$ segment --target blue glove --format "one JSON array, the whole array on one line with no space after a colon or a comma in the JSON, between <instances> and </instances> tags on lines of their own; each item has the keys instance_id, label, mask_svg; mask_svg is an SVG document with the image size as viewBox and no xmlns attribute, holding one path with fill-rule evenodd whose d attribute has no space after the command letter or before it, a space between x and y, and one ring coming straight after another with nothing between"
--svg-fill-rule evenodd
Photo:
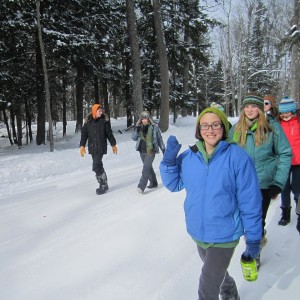
<instances>
[{"instance_id":1,"label":"blue glove","mask_svg":"<svg viewBox=\"0 0 300 300\"><path fill-rule=\"evenodd\" d=\"M253 259L257 258L259 256L261 249L261 241L254 241L252 242L247 240L246 243L246 251L242 254L246 257L250 257L249 256Z\"/></svg>"},{"instance_id":2,"label":"blue glove","mask_svg":"<svg viewBox=\"0 0 300 300\"><path fill-rule=\"evenodd\" d=\"M175 165L176 163L176 158L181 147L181 144L179 144L177 139L176 137L171 135L168 139L167 142L167 146L165 150L163 158L163 162L167 165Z\"/></svg>"}]
</instances>

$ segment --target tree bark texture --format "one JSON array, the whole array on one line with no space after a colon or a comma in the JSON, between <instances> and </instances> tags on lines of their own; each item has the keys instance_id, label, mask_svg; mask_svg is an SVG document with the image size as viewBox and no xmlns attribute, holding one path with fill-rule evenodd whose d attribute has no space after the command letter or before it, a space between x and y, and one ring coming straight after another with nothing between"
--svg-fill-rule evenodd
<instances>
[{"instance_id":1,"label":"tree bark texture","mask_svg":"<svg viewBox=\"0 0 300 300\"><path fill-rule=\"evenodd\" d=\"M38 34L36 34L36 80L37 86L36 86L37 108L37 125L36 144L38 145L45 144L45 121L46 123L45 117L46 119L45 112L45 93L43 76L42 63L40 46L38 40Z\"/></svg>"},{"instance_id":2,"label":"tree bark texture","mask_svg":"<svg viewBox=\"0 0 300 300\"><path fill-rule=\"evenodd\" d=\"M83 105L84 85L83 75L84 75L83 65L78 62L77 68L76 87L76 108L77 113L76 126L76 132L81 131L83 123Z\"/></svg>"},{"instance_id":3,"label":"tree bark texture","mask_svg":"<svg viewBox=\"0 0 300 300\"><path fill-rule=\"evenodd\" d=\"M50 93L48 75L46 61L44 47L42 36L41 24L40 19L40 0L36 1L37 22L37 26L38 32L39 42L41 53L42 62L44 77L45 88L46 100L46 106L49 130L50 151L51 152L55 151L54 150L53 132L52 119L51 112L50 97Z\"/></svg>"},{"instance_id":4,"label":"tree bark texture","mask_svg":"<svg viewBox=\"0 0 300 300\"><path fill-rule=\"evenodd\" d=\"M153 0L154 24L157 38L159 57L160 72L161 82L161 106L159 126L162 132L167 131L169 126L169 78L168 61L164 34L162 26L161 11L160 0Z\"/></svg>"},{"instance_id":5,"label":"tree bark texture","mask_svg":"<svg viewBox=\"0 0 300 300\"><path fill-rule=\"evenodd\" d=\"M134 8L134 0L126 0L127 23L130 46L131 51L132 67L132 72L133 80L132 85L133 91L132 95L133 99L133 105L134 115L136 120L143 109L142 91L141 70L140 51L139 47L138 38Z\"/></svg>"}]
</instances>

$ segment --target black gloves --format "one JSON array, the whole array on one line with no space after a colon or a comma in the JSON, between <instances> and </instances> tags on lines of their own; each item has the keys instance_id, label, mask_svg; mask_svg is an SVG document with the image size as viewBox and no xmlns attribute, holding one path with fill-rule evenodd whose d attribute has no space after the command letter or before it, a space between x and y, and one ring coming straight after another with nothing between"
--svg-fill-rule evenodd
<instances>
[{"instance_id":1,"label":"black gloves","mask_svg":"<svg viewBox=\"0 0 300 300\"><path fill-rule=\"evenodd\" d=\"M298 231L300 235L300 216L298 213L298 218L296 228Z\"/></svg>"},{"instance_id":2,"label":"black gloves","mask_svg":"<svg viewBox=\"0 0 300 300\"><path fill-rule=\"evenodd\" d=\"M141 125L137 125L136 127L137 133L139 133L141 129Z\"/></svg>"},{"instance_id":3,"label":"black gloves","mask_svg":"<svg viewBox=\"0 0 300 300\"><path fill-rule=\"evenodd\" d=\"M282 192L282 189L275 185L271 185L269 188L269 196L271 199L275 199L276 198L278 194Z\"/></svg>"}]
</instances>

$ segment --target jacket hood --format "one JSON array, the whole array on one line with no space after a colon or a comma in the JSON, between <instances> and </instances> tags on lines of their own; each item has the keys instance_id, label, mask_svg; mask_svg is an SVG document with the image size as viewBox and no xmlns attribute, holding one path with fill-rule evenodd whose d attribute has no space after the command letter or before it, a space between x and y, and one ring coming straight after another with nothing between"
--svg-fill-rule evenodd
<instances>
[{"instance_id":1,"label":"jacket hood","mask_svg":"<svg viewBox=\"0 0 300 300\"><path fill-rule=\"evenodd\" d=\"M86 117L86 122L90 122L91 120L95 120L94 116L93 118L93 114L91 111ZM109 121L109 120L108 116L104 113L102 113L101 117L98 119L104 119L105 121Z\"/></svg>"},{"instance_id":2,"label":"jacket hood","mask_svg":"<svg viewBox=\"0 0 300 300\"><path fill-rule=\"evenodd\" d=\"M102 107L101 106L100 104L94 104L92 107L92 115L95 120L96 118L96 114L98 109Z\"/></svg>"}]
</instances>

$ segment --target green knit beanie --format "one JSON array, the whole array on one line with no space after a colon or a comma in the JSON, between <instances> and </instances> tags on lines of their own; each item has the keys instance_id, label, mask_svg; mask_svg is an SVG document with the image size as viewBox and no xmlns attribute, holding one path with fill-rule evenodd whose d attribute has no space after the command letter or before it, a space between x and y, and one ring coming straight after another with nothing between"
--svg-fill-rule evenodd
<instances>
[{"instance_id":1,"label":"green knit beanie","mask_svg":"<svg viewBox=\"0 0 300 300\"><path fill-rule=\"evenodd\" d=\"M257 107L263 111L264 111L264 102L263 98L259 97L261 96L253 95L248 95L244 97L242 103L243 101L243 107L244 107L248 104L253 104L257 106Z\"/></svg>"},{"instance_id":2,"label":"green knit beanie","mask_svg":"<svg viewBox=\"0 0 300 300\"><path fill-rule=\"evenodd\" d=\"M197 119L196 127L199 124L200 120L204 114L209 113L213 113L217 115L220 119L224 127L226 136L227 138L229 131L229 122L227 118L227 117L224 112L216 108L212 107L207 107L209 108L204 109L200 114Z\"/></svg>"}]
</instances>

